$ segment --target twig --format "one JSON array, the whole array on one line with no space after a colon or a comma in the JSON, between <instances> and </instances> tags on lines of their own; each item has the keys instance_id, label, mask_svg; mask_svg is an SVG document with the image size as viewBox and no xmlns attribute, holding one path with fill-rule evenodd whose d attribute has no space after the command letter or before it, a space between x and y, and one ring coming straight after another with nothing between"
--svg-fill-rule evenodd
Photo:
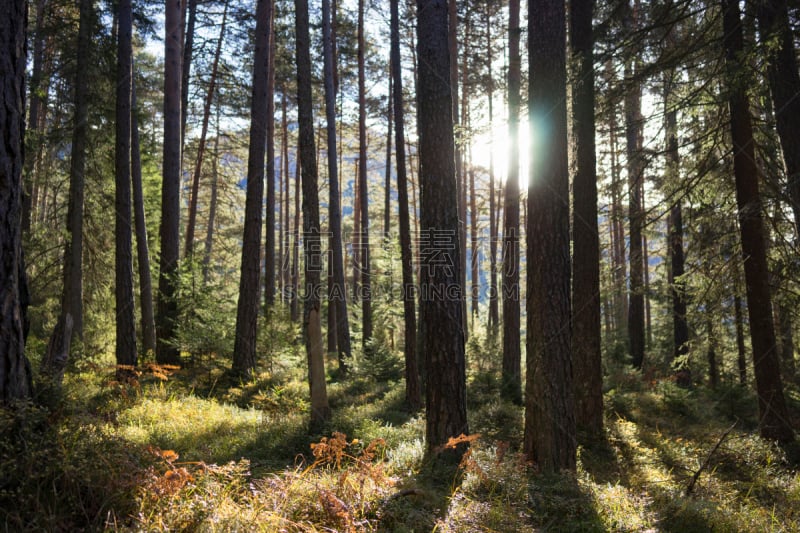
<instances>
[{"instance_id":1,"label":"twig","mask_svg":"<svg viewBox=\"0 0 800 533\"><path fill-rule=\"evenodd\" d=\"M710 452L701 466L694 474L687 486L685 492L687 496L691 494L695 485L701 474L708 466L713 455L718 449L726 438L738 423L738 418L722 435Z\"/></svg>"}]
</instances>

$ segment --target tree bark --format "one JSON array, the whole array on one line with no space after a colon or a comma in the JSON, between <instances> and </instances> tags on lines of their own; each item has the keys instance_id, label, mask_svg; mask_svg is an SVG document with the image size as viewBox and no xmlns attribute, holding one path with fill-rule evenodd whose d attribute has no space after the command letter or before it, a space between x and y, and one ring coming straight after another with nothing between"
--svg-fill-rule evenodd
<instances>
[{"instance_id":1,"label":"tree bark","mask_svg":"<svg viewBox=\"0 0 800 533\"><path fill-rule=\"evenodd\" d=\"M300 167L302 174L303 204L303 241L305 260L305 283L303 327L309 372L309 382L311 401L311 424L321 424L330 417L326 388L320 313L320 286L321 254L317 167L312 110L311 69L308 5L307 0L295 0L297 82L298 100L299 148Z\"/></svg>"},{"instance_id":2,"label":"tree bark","mask_svg":"<svg viewBox=\"0 0 800 533\"><path fill-rule=\"evenodd\" d=\"M570 328L564 326L571 323L570 292L569 192L566 86L566 10L563 0L531 0L529 7L529 123L536 133L532 138L531 152L538 156L531 165L529 180L527 245L529 261L527 273L527 362L526 403L523 451L543 472L574 471L576 466L575 406L573 388Z\"/></svg>"},{"instance_id":3,"label":"tree bark","mask_svg":"<svg viewBox=\"0 0 800 533\"><path fill-rule=\"evenodd\" d=\"M198 0L182 0L182 19L181 23L182 39L181 88L181 143L183 147L185 139L185 133L188 115L188 100L191 65L193 54L193 44L195 32L197 5ZM186 28L184 33L183 22L187 15L188 10L188 19L186 19Z\"/></svg>"},{"instance_id":4,"label":"tree bark","mask_svg":"<svg viewBox=\"0 0 800 533\"><path fill-rule=\"evenodd\" d=\"M495 215L498 208L495 201L496 187L494 165L493 136L493 109L494 81L492 77L492 55L491 20L488 3L486 9L486 56L488 75L487 95L489 130L489 144L488 148L489 154L489 222L490 226L489 239L490 278L488 323L490 335L495 336L498 328L499 316L497 293L497 267L496 263L497 247L497 227Z\"/></svg>"},{"instance_id":5,"label":"tree bark","mask_svg":"<svg viewBox=\"0 0 800 533\"><path fill-rule=\"evenodd\" d=\"M767 62L767 77L775 113L776 124L786 170L788 190L798 235L800 235L800 125L797 118L800 114L800 100L797 96L800 92L800 78L794 46L794 38L789 20L787 4L786 0L760 0L756 2L760 38L765 50Z\"/></svg>"},{"instance_id":6,"label":"tree bark","mask_svg":"<svg viewBox=\"0 0 800 533\"><path fill-rule=\"evenodd\" d=\"M334 294L333 303L336 309L337 346L339 357L339 369L343 372L347 372L347 362L351 355L350 334L344 279L344 265L342 245L341 215L337 163L336 120L334 77L333 72L333 46L331 36L330 0L323 0L322 6L323 14L323 36L325 105L327 125L327 156L330 191L329 206L329 223L332 240L333 280Z\"/></svg>"},{"instance_id":7,"label":"tree bark","mask_svg":"<svg viewBox=\"0 0 800 533\"><path fill-rule=\"evenodd\" d=\"M220 131L219 125L220 119L220 105L217 97L216 114L216 132L214 140L211 179L211 196L209 202L209 211L204 248L203 267L203 282L206 286L209 281L211 257L213 246L214 227L216 222L216 214L218 195L218 178L219 145Z\"/></svg>"},{"instance_id":8,"label":"tree bark","mask_svg":"<svg viewBox=\"0 0 800 533\"><path fill-rule=\"evenodd\" d=\"M117 380L136 379L133 370L137 363L133 279L131 183L131 130L132 56L132 6L130 0L120 0L118 6L118 39L116 113L115 182L115 288L116 348Z\"/></svg>"},{"instance_id":9,"label":"tree bark","mask_svg":"<svg viewBox=\"0 0 800 533\"><path fill-rule=\"evenodd\" d=\"M370 274L369 213L367 141L366 120L366 88L365 65L365 51L366 45L364 33L365 0L358 0L358 57L359 129L359 178L361 228L359 239L361 281L361 291L360 296L362 307L362 341L364 348L372 335L371 278Z\"/></svg>"},{"instance_id":10,"label":"tree bark","mask_svg":"<svg viewBox=\"0 0 800 533\"><path fill-rule=\"evenodd\" d=\"M403 306L404 312L404 344L405 378L406 385L405 394L405 402L413 412L421 407L421 390L417 360L416 343L416 325L411 231L409 216L408 186L406 173L405 134L405 123L403 99L403 88L399 36L399 11L398 0L390 0L391 20L391 37L390 59L394 118L399 221L399 237L401 253Z\"/></svg>"},{"instance_id":11,"label":"tree bark","mask_svg":"<svg viewBox=\"0 0 800 533\"><path fill-rule=\"evenodd\" d=\"M391 59L390 58L389 87L389 92L387 102L387 127L386 154L384 202L384 239L388 241L390 237L391 223L391 180L392 174L391 170L392 156L393 116L393 108L392 104L393 92L393 85Z\"/></svg>"},{"instance_id":12,"label":"tree bark","mask_svg":"<svg viewBox=\"0 0 800 533\"><path fill-rule=\"evenodd\" d=\"M466 377L463 322L461 298L461 265L453 125L453 99L449 80L450 58L448 51L448 13L446 0L417 0L417 52L419 59L419 79L417 88L421 206L421 237L428 242L422 256L420 322L424 324L422 344L425 351L425 367L427 376L426 399L426 441L429 452L434 452L450 438L469 433L466 412ZM458 456L465 450L462 445L454 452ZM446 262L438 261L441 253Z\"/></svg>"},{"instance_id":13,"label":"tree bark","mask_svg":"<svg viewBox=\"0 0 800 533\"><path fill-rule=\"evenodd\" d=\"M634 368L641 369L644 361L645 335L642 235L643 229L643 215L641 193L641 187L644 176L644 163L642 153L642 134L643 122L641 114L641 87L636 77L638 73L638 60L628 60L625 67L625 76L630 85L624 99L627 166L629 194L629 223L630 227L629 270L628 342ZM626 25L632 32L638 25L638 3L632 8L629 0L626 6Z\"/></svg>"},{"instance_id":14,"label":"tree bark","mask_svg":"<svg viewBox=\"0 0 800 533\"><path fill-rule=\"evenodd\" d=\"M299 158L300 150L298 146L295 159L295 168L294 211L294 237L292 247L292 272L291 276L292 294L292 298L290 306L290 317L293 322L298 322L300 318L299 313L299 259L300 237L300 196L301 174L301 162Z\"/></svg>"},{"instance_id":15,"label":"tree bark","mask_svg":"<svg viewBox=\"0 0 800 533\"><path fill-rule=\"evenodd\" d=\"M201 131L191 187L185 242L184 257L191 259L193 252L200 178L204 156L211 109L216 88L218 69L226 25L228 4L226 0L224 5L219 37L212 64L208 89L204 105ZM193 4L197 0L192 0Z\"/></svg>"},{"instance_id":16,"label":"tree bark","mask_svg":"<svg viewBox=\"0 0 800 533\"><path fill-rule=\"evenodd\" d=\"M132 63L131 100L132 117L131 128L131 175L133 195L133 208L137 250L140 291L142 350L144 354L155 354L156 346L156 337L149 250L148 245L148 238L145 217L139 135L139 130L137 116L137 104L134 66Z\"/></svg>"},{"instance_id":17,"label":"tree bark","mask_svg":"<svg viewBox=\"0 0 800 533\"><path fill-rule=\"evenodd\" d=\"M753 356L760 415L760 432L762 437L785 443L793 440L794 435L788 419L777 353L767 265L758 170L756 163L746 80L742 79L743 66L741 58L744 48L738 1L722 0L724 45L726 57L730 127L733 144L733 164L744 267Z\"/></svg>"},{"instance_id":18,"label":"tree bark","mask_svg":"<svg viewBox=\"0 0 800 533\"><path fill-rule=\"evenodd\" d=\"M509 0L509 44L508 103L509 123L508 127L509 157L505 191L504 218L502 289L503 301L503 349L502 372L502 397L518 404L522 402L521 379L520 323L519 228L519 205L520 201L519 178L519 126L521 71L520 46L520 0Z\"/></svg>"},{"instance_id":19,"label":"tree bark","mask_svg":"<svg viewBox=\"0 0 800 533\"><path fill-rule=\"evenodd\" d=\"M272 96L268 93L270 25L273 8L273 0L258 0L256 11L255 49L251 105L251 119L246 198L240 285L233 359L233 371L243 377L251 378L256 367L256 347L261 265L261 242L264 184L264 164L268 125L274 120L269 114L269 100Z\"/></svg>"},{"instance_id":20,"label":"tree bark","mask_svg":"<svg viewBox=\"0 0 800 533\"><path fill-rule=\"evenodd\" d=\"M672 365L677 365L675 370L684 370L688 363L683 360L688 353L689 332L686 314L687 309L684 272L683 226L681 200L679 197L670 210L669 223L670 287L670 294L672 303L673 339ZM679 183L679 159L677 131L677 109L673 104L673 87L675 72L670 70L665 77L665 91L664 96L665 116L666 154L666 174L665 178L668 183ZM668 42L673 45L671 37L668 37Z\"/></svg>"},{"instance_id":21,"label":"tree bark","mask_svg":"<svg viewBox=\"0 0 800 533\"><path fill-rule=\"evenodd\" d=\"M274 15L274 0L271 0L271 4L268 25L268 67L266 85L267 121L265 125L266 129L266 178L265 255L264 259L265 265L264 299L265 311L269 311L273 307L275 299L276 279L275 241L276 237L275 225L275 176L275 123L274 118L275 110L274 99L275 71L274 60L275 56Z\"/></svg>"},{"instance_id":22,"label":"tree bark","mask_svg":"<svg viewBox=\"0 0 800 533\"><path fill-rule=\"evenodd\" d=\"M0 402L8 404L31 397L33 392L31 366L25 355L25 320L27 296L27 288L21 238L22 184L22 173L24 161L25 107L26 28L27 24L26 1L12 0L5 3L6 15L0 17L0 69L4 74L0 88L0 178L0 265Z\"/></svg>"},{"instance_id":23,"label":"tree bark","mask_svg":"<svg viewBox=\"0 0 800 533\"><path fill-rule=\"evenodd\" d=\"M157 311L157 338L156 359L161 364L180 364L180 352L174 341L177 331L178 308L177 301L179 246L179 227L182 141L181 97L182 29L181 0L166 0L165 15L164 118L163 167L160 237L161 247L159 261L160 266Z\"/></svg>"},{"instance_id":24,"label":"tree bark","mask_svg":"<svg viewBox=\"0 0 800 533\"><path fill-rule=\"evenodd\" d=\"M576 411L576 425L591 435L602 433L603 423L600 296L600 250L597 205L597 182L595 149L594 82L592 16L594 0L571 0L570 5L570 51L574 68L572 90L572 116L574 177L573 248L572 349Z\"/></svg>"}]
</instances>

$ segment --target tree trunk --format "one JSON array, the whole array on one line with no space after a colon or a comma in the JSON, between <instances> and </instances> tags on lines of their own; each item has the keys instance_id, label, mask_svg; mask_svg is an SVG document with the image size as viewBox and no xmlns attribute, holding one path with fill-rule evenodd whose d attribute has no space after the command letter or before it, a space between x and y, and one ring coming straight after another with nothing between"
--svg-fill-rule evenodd
<instances>
[{"instance_id":1,"label":"tree trunk","mask_svg":"<svg viewBox=\"0 0 800 533\"><path fill-rule=\"evenodd\" d=\"M362 288L360 294L362 309L362 341L365 348L367 342L372 336L373 327L372 322L370 263L369 226L369 213L367 141L366 121L365 52L366 45L364 35L365 0L358 0L358 58L359 128L359 191L361 226L359 241L361 280Z\"/></svg>"},{"instance_id":2,"label":"tree trunk","mask_svg":"<svg viewBox=\"0 0 800 533\"><path fill-rule=\"evenodd\" d=\"M314 425L324 423L330 416L326 388L320 313L320 300L319 295L320 285L321 253L317 170L312 110L311 71L308 0L295 0L297 81L298 101L299 148L300 167L302 172L304 248L305 260L305 283L303 328L308 362L311 403L311 420Z\"/></svg>"},{"instance_id":3,"label":"tree trunk","mask_svg":"<svg viewBox=\"0 0 800 533\"><path fill-rule=\"evenodd\" d=\"M255 49L251 105L251 119L244 229L235 340L232 367L234 372L243 377L251 378L256 367L256 347L261 265L261 242L264 184L264 164L268 125L274 119L269 114L269 100L273 96L268 93L270 26L273 8L272 0L258 0L256 11Z\"/></svg>"},{"instance_id":4,"label":"tree trunk","mask_svg":"<svg viewBox=\"0 0 800 533\"><path fill-rule=\"evenodd\" d=\"M341 215L337 163L335 92L333 70L333 48L331 36L330 0L322 0L323 16L324 81L325 89L325 105L327 125L327 154L330 191L329 196L329 223L332 241L334 304L336 311L337 346L338 350L340 371L347 372L347 362L351 355L349 322L348 317L344 278L344 265L342 245Z\"/></svg>"},{"instance_id":5,"label":"tree trunk","mask_svg":"<svg viewBox=\"0 0 800 533\"><path fill-rule=\"evenodd\" d=\"M30 229L34 195L33 191L36 181L35 170L36 154L43 142L44 129L40 123L40 111L44 110L45 102L41 95L43 82L48 83L44 81L45 40L44 24L45 16L49 9L49 0L37 0L36 5L36 17L33 43L34 43L32 71L29 83L29 110L27 134L25 141L25 151L29 154L24 163L23 175L24 183L22 213L22 231L25 236Z\"/></svg>"},{"instance_id":6,"label":"tree trunk","mask_svg":"<svg viewBox=\"0 0 800 533\"><path fill-rule=\"evenodd\" d=\"M295 159L295 170L294 211L294 238L292 248L292 273L291 277L292 291L292 299L290 307L290 317L293 322L299 322L299 259L300 237L300 195L301 173L301 163L299 157L300 151L298 146Z\"/></svg>"},{"instance_id":7,"label":"tree trunk","mask_svg":"<svg viewBox=\"0 0 800 533\"><path fill-rule=\"evenodd\" d=\"M136 374L132 371L137 364L133 279L131 183L131 118L132 68L132 8L130 0L120 0L118 6L118 39L116 113L115 182L115 285L116 359L118 380L135 379Z\"/></svg>"},{"instance_id":8,"label":"tree trunk","mask_svg":"<svg viewBox=\"0 0 800 533\"><path fill-rule=\"evenodd\" d=\"M734 317L736 333L737 357L737 364L740 386L745 386L747 381L746 354L744 324L742 305L742 300L740 294L740 275L737 265L736 271L733 277L734 305Z\"/></svg>"},{"instance_id":9,"label":"tree trunk","mask_svg":"<svg viewBox=\"0 0 800 533\"><path fill-rule=\"evenodd\" d=\"M673 342L672 363L676 370L684 370L687 366L687 362L683 360L688 352L689 331L686 314L687 310L684 271L683 229L681 199L677 198L670 210L669 221L669 251L671 267L670 274L670 294L672 302ZM665 91L664 95L665 115L666 159L666 171L665 182L670 183L678 183L679 177L679 159L677 131L677 109L673 104L673 87L675 72L670 70L665 77ZM668 41L672 47L672 39L668 36Z\"/></svg>"},{"instance_id":10,"label":"tree trunk","mask_svg":"<svg viewBox=\"0 0 800 533\"><path fill-rule=\"evenodd\" d=\"M508 103L509 123L508 127L509 157L505 193L504 218L502 291L503 299L503 349L502 372L502 397L518 404L522 402L521 381L520 321L519 230L519 205L520 201L519 178L519 128L521 69L520 48L520 0L509 0L509 44Z\"/></svg>"},{"instance_id":11,"label":"tree trunk","mask_svg":"<svg viewBox=\"0 0 800 533\"><path fill-rule=\"evenodd\" d=\"M13 0L5 3L6 15L0 17L0 69L4 73L2 87L0 91L0 171L0 247L3 251L0 267L0 402L8 404L31 397L33 392L31 366L25 355L25 320L27 300L27 288L21 238L22 184L22 173L24 160L25 109L26 25L26 2L22 0Z\"/></svg>"},{"instance_id":12,"label":"tree trunk","mask_svg":"<svg viewBox=\"0 0 800 533\"><path fill-rule=\"evenodd\" d=\"M82 268L84 187L85 180L84 176L88 135L88 79L86 73L92 60L92 27L94 19L93 5L91 0L81 0L79 7L80 12L77 61L75 73L75 100L69 186L69 199L67 217L67 230L69 234L66 240L63 262L63 288L60 314L57 326L54 330L48 345L48 349L42 361L42 373L52 379L54 387L60 387L66 362L71 349L72 332L79 340L83 340L83 308L82 304L83 288ZM72 328L67 327L67 321L72 322ZM56 349L54 353L49 352L50 348ZM127 110L130 114L129 101ZM130 83L130 74L127 79Z\"/></svg>"},{"instance_id":13,"label":"tree trunk","mask_svg":"<svg viewBox=\"0 0 800 533\"><path fill-rule=\"evenodd\" d=\"M571 323L570 296L569 189L566 88L566 19L564 2L560 0L532 0L529 6L529 123L537 132L530 150L540 156L531 166L529 180L527 244L529 263L527 273L527 368L526 403L523 451L543 472L574 471L576 467L576 437L572 369L570 328L564 326Z\"/></svg>"},{"instance_id":14,"label":"tree trunk","mask_svg":"<svg viewBox=\"0 0 800 533\"><path fill-rule=\"evenodd\" d=\"M488 3L486 9L486 56L488 75L487 97L488 103L489 139L488 143L489 159L489 245L490 267L489 304L488 323L490 335L496 336L499 318L497 294L497 269L496 265L497 245L496 237L498 233L495 216L497 209L495 199L496 185L495 180L493 146L493 97L492 58L491 21Z\"/></svg>"},{"instance_id":15,"label":"tree trunk","mask_svg":"<svg viewBox=\"0 0 800 533\"><path fill-rule=\"evenodd\" d=\"M392 99L393 97L393 86L391 60L390 63L389 91L387 105L387 128L386 151L385 181L384 202L384 238L387 242L390 237L391 224L391 179L392 175L391 168L392 157L393 115Z\"/></svg>"},{"instance_id":16,"label":"tree trunk","mask_svg":"<svg viewBox=\"0 0 800 533\"><path fill-rule=\"evenodd\" d=\"M192 57L193 59L193 44L195 32L197 8L197 4L198 0L182 0L182 26L185 21L186 26L182 41L182 60L181 93L181 141L183 145L185 141L185 133L188 115L188 103L189 85Z\"/></svg>"},{"instance_id":17,"label":"tree trunk","mask_svg":"<svg viewBox=\"0 0 800 533\"><path fill-rule=\"evenodd\" d=\"M738 1L722 0L724 45L726 56L730 126L733 145L733 161L742 249L745 271L745 278L756 384L759 401L761 437L787 443L794 439L793 430L789 424L778 360L771 302L759 187L747 90L747 86L742 79L743 66L741 58L744 48Z\"/></svg>"},{"instance_id":18,"label":"tree trunk","mask_svg":"<svg viewBox=\"0 0 800 533\"><path fill-rule=\"evenodd\" d=\"M283 246L284 250L281 259L281 264L282 284L284 288L284 302L288 304L289 298L288 289L290 282L290 246L291 242L290 205L289 151L288 144L288 126L287 109L288 105L285 88L282 88L281 101L281 175L284 186L284 192L283 221L281 225L283 234L284 242Z\"/></svg>"},{"instance_id":19,"label":"tree trunk","mask_svg":"<svg viewBox=\"0 0 800 533\"><path fill-rule=\"evenodd\" d=\"M628 331L629 348L634 368L641 369L644 361L645 333L642 241L643 219L641 188L644 176L644 165L642 153L641 87L638 79L638 61L630 60L625 64L625 76L630 85L624 100L626 145L629 198L629 218L630 230L629 267L630 271L629 286ZM626 25L631 32L638 26L638 4L631 8L629 1L626 7Z\"/></svg>"},{"instance_id":20,"label":"tree trunk","mask_svg":"<svg viewBox=\"0 0 800 533\"><path fill-rule=\"evenodd\" d=\"M765 50L767 62L767 77L775 111L776 124L786 168L788 190L798 235L800 235L800 125L797 118L800 114L800 101L797 97L800 92L800 79L794 46L794 39L789 19L786 0L758 0L756 4L760 38Z\"/></svg>"},{"instance_id":21,"label":"tree trunk","mask_svg":"<svg viewBox=\"0 0 800 533\"><path fill-rule=\"evenodd\" d=\"M707 347L707 360L709 368L709 386L715 390L719 382L719 373L717 360L715 331L714 328L714 316L710 304L706 310Z\"/></svg>"},{"instance_id":22,"label":"tree trunk","mask_svg":"<svg viewBox=\"0 0 800 533\"><path fill-rule=\"evenodd\" d=\"M475 182L475 172L473 167L470 163L468 171L469 177L470 201L470 237L471 245L470 249L471 267L471 321L473 324L479 313L479 293L480 269L478 236L477 223L477 204Z\"/></svg>"},{"instance_id":23,"label":"tree trunk","mask_svg":"<svg viewBox=\"0 0 800 533\"><path fill-rule=\"evenodd\" d=\"M446 0L417 0L417 51L419 59L419 79L417 88L421 206L421 236L426 242L422 255L420 322L424 324L422 343L425 353L425 367L427 376L426 399L426 440L428 452L435 452L451 438L469 433L466 412L466 377L463 320L461 299L449 294L460 289L461 262L454 151L452 91L449 81L450 59L448 52L448 14ZM461 445L454 455L460 456L465 447ZM446 262L439 261L440 253Z\"/></svg>"},{"instance_id":24,"label":"tree trunk","mask_svg":"<svg viewBox=\"0 0 800 533\"><path fill-rule=\"evenodd\" d=\"M202 164L204 156L212 102L215 95L219 61L225 32L228 5L226 0L224 5L219 37L212 64L208 89L204 105L200 138L194 170L189 204L188 217L185 239L184 257L191 259L193 252L200 178L202 171ZM184 68L184 73L188 81L188 68ZM191 4L196 4L196 0L191 0ZM192 17L190 15L190 26Z\"/></svg>"},{"instance_id":25,"label":"tree trunk","mask_svg":"<svg viewBox=\"0 0 800 533\"><path fill-rule=\"evenodd\" d=\"M406 403L413 412L421 407L421 392L416 347L416 325L411 233L409 215L408 187L406 174L405 137L402 72L399 38L399 11L398 0L390 0L391 20L391 76L393 90L392 94L395 128L395 139L399 220L399 237L401 253L404 320L404 349L406 393L405 398Z\"/></svg>"},{"instance_id":26,"label":"tree trunk","mask_svg":"<svg viewBox=\"0 0 800 533\"><path fill-rule=\"evenodd\" d=\"M576 425L591 435L602 433L603 415L600 298L600 253L597 204L597 188L594 117L594 86L592 22L593 0L573 0L570 4L570 52L574 66L572 92L573 163L575 167L573 187L574 195L573 228L574 249L572 306L573 312L572 331L573 377L575 385Z\"/></svg>"},{"instance_id":27,"label":"tree trunk","mask_svg":"<svg viewBox=\"0 0 800 533\"><path fill-rule=\"evenodd\" d=\"M459 210L459 234L461 257L461 264L466 266L466 193L464 189L466 182L461 147L459 141L462 135L458 132L460 124L459 112L458 61L458 27L457 0L448 0L448 54L450 59L449 80L452 97L452 119L454 128L455 140L454 153L456 178L458 193L457 201ZM462 304L462 326L465 332L466 339L468 328L468 319L466 293L466 268L462 268L460 281ZM465 77L467 72L466 66L462 69Z\"/></svg>"},{"instance_id":28,"label":"tree trunk","mask_svg":"<svg viewBox=\"0 0 800 533\"><path fill-rule=\"evenodd\" d=\"M274 306L276 281L275 240L275 139L275 124L274 117L275 111L274 98L275 72L274 59L275 55L274 14L274 0L271 0L271 4L268 25L268 50L266 90L267 120L266 124L261 124L260 128L266 126L266 209L265 224L266 228L265 245L265 268L264 297L265 311L269 311Z\"/></svg>"},{"instance_id":29,"label":"tree trunk","mask_svg":"<svg viewBox=\"0 0 800 533\"><path fill-rule=\"evenodd\" d=\"M335 356L338 352L337 348L336 307L334 303L335 299L335 288L333 280L332 238L329 234L328 243L328 250L326 255L327 263L327 270L326 285L328 293L327 304L327 353Z\"/></svg>"},{"instance_id":30,"label":"tree trunk","mask_svg":"<svg viewBox=\"0 0 800 533\"><path fill-rule=\"evenodd\" d=\"M219 100L217 97L216 114L216 134L214 140L211 179L211 195L209 203L209 213L206 230L206 235L204 248L203 269L203 282L206 286L209 281L211 255L213 247L213 240L214 228L216 221L216 214L218 194L218 178L219 145L220 131L219 125L220 119L220 107Z\"/></svg>"},{"instance_id":31,"label":"tree trunk","mask_svg":"<svg viewBox=\"0 0 800 533\"><path fill-rule=\"evenodd\" d=\"M161 364L180 364L180 355L178 347L173 344L177 329L178 308L177 301L179 246L179 229L182 139L181 134L182 122L181 118L182 44L182 31L181 0L166 0L165 15L164 100L164 114L163 168L160 237L161 247L159 261L160 270L159 279L157 325L157 340L156 359Z\"/></svg>"},{"instance_id":32,"label":"tree trunk","mask_svg":"<svg viewBox=\"0 0 800 533\"><path fill-rule=\"evenodd\" d=\"M137 116L137 104L135 78L135 70L132 63L131 102L132 115L131 130L131 175L133 195L133 205L137 250L140 291L142 346L144 355L155 354L156 346L155 320L152 293L152 284L144 204L138 121Z\"/></svg>"}]
</instances>

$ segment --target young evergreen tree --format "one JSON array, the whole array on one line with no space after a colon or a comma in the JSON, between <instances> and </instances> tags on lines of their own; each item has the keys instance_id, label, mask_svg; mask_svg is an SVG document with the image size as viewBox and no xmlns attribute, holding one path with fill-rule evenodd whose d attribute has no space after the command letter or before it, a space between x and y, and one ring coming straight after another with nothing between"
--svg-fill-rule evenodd
<instances>
[{"instance_id":1,"label":"young evergreen tree","mask_svg":"<svg viewBox=\"0 0 800 533\"><path fill-rule=\"evenodd\" d=\"M529 122L534 140L530 148L535 158L530 166L527 232L527 255L530 259L527 272L527 356L526 401L523 450L545 473L576 469L576 438L570 327L564 327L571 323L570 291L569 192L566 86L566 8L563 0L532 0L529 4L529 47L530 77L528 99Z\"/></svg>"}]
</instances>

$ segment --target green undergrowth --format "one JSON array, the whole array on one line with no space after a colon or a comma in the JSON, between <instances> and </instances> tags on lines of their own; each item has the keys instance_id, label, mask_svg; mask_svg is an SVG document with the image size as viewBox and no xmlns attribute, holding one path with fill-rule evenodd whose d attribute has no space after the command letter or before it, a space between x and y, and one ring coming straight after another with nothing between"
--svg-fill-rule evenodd
<instances>
[{"instance_id":1,"label":"green undergrowth","mask_svg":"<svg viewBox=\"0 0 800 533\"><path fill-rule=\"evenodd\" d=\"M403 381L378 381L367 370L377 367L385 378L398 378L389 363L361 363L362 370L327 384L333 416L327 426L310 429L303 357L297 354L273 360L270 368L249 382L230 376L224 359L208 355L179 370L148 365L135 385L115 382L112 368L101 364L68 374L61 400L45 408L29 405L15 411L0 411L0 528L10 531L132 530L137 531L509 531L800 531L800 476L782 449L755 436L755 397L739 387L681 389L669 380L643 381L640 375L626 371L607 382L605 432L583 437L576 474L544 477L520 452L524 409L499 399L499 380L486 344L473 350L469 375L470 449L457 468L429 460L424 453L424 416L405 408ZM790 407L796 411L799 400L793 388L788 392ZM734 423L733 429L712 455L710 451ZM686 490L700 469L690 494Z\"/></svg>"}]
</instances>

